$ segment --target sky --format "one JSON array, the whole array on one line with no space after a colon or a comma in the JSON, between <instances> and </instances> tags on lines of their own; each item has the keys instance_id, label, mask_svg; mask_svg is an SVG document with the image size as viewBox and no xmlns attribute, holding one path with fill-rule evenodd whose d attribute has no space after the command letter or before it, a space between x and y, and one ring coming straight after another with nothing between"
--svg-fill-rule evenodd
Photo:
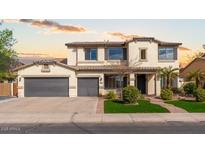
<instances>
[{"instance_id":1,"label":"sky","mask_svg":"<svg viewBox=\"0 0 205 154\"><path fill-rule=\"evenodd\" d=\"M205 20L169 20L162 20L148 19L144 20L132 19L120 19L122 20L109 19L105 20L101 19L97 20L93 19L76 19L56 20L48 19L50 20L26 19L4 19L0 29L4 29L7 28L13 30L17 42L14 48L20 56L27 56L31 55L36 56L55 57L62 58L67 56L67 51L65 43L79 41L102 41L106 40L115 41L120 41L128 39L134 36L139 36L154 37L157 39L164 41L180 42L184 44L182 46L192 50L192 51L203 50L202 45L205 44Z\"/></svg>"}]
</instances>

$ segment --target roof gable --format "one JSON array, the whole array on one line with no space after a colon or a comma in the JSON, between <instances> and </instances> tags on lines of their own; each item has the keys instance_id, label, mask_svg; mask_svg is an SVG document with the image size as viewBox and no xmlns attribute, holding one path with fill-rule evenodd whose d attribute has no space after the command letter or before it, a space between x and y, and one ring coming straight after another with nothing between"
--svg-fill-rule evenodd
<instances>
[{"instance_id":1,"label":"roof gable","mask_svg":"<svg viewBox=\"0 0 205 154\"><path fill-rule=\"evenodd\" d=\"M43 60L41 61L36 61L31 64L23 65L16 68L11 71L15 72L26 68L36 65L46 65L44 64L51 65L56 65L69 69L76 70L76 68L65 64L59 62L54 60L50 61L51 60Z\"/></svg>"}]
</instances>

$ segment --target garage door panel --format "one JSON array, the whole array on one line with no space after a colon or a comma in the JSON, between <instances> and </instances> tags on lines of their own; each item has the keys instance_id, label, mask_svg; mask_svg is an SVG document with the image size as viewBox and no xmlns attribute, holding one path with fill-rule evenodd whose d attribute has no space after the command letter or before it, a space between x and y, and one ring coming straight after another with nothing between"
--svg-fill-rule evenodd
<instances>
[{"instance_id":1,"label":"garage door panel","mask_svg":"<svg viewBox=\"0 0 205 154\"><path fill-rule=\"evenodd\" d=\"M69 81L68 78L25 78L24 85L25 83L25 96L28 97L61 97L68 96L69 91L68 89L69 85Z\"/></svg>"},{"instance_id":2,"label":"garage door panel","mask_svg":"<svg viewBox=\"0 0 205 154\"><path fill-rule=\"evenodd\" d=\"M99 92L98 91L99 88L98 87L99 82L98 78L78 78L78 96L98 96Z\"/></svg>"}]
</instances>

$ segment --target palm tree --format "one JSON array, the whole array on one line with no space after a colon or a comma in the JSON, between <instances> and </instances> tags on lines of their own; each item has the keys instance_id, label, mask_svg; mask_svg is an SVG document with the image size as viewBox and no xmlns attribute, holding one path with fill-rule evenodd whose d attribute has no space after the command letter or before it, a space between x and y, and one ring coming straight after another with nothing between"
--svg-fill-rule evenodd
<instances>
[{"instance_id":1,"label":"palm tree","mask_svg":"<svg viewBox=\"0 0 205 154\"><path fill-rule=\"evenodd\" d=\"M178 74L179 69L177 68L173 68L172 66L168 66L170 67L161 68L158 70L158 74L166 80L166 88L171 88L171 81L177 77L179 73Z\"/></svg>"},{"instance_id":2,"label":"palm tree","mask_svg":"<svg viewBox=\"0 0 205 154\"><path fill-rule=\"evenodd\" d=\"M195 85L196 83L197 88L201 86L201 81L205 80L205 72L204 72L199 69L198 70L192 71L189 72L186 78L188 81L195 80Z\"/></svg>"}]
</instances>

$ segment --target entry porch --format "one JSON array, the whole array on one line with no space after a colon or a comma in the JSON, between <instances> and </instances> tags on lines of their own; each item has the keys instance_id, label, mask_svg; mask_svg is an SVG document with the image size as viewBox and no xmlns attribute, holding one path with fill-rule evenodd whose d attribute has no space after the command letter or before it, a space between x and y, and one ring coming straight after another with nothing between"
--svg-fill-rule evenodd
<instances>
[{"instance_id":1,"label":"entry porch","mask_svg":"<svg viewBox=\"0 0 205 154\"><path fill-rule=\"evenodd\" d=\"M123 75L108 73L110 74L104 74L104 94L108 93L110 91L115 91L117 94L120 88L121 87L125 87L128 85L134 86L140 90L142 94L149 95L153 95L158 96L160 95L161 87L160 79L157 76L156 71L155 73L145 72L135 72L137 73L123 74Z\"/></svg>"}]
</instances>

